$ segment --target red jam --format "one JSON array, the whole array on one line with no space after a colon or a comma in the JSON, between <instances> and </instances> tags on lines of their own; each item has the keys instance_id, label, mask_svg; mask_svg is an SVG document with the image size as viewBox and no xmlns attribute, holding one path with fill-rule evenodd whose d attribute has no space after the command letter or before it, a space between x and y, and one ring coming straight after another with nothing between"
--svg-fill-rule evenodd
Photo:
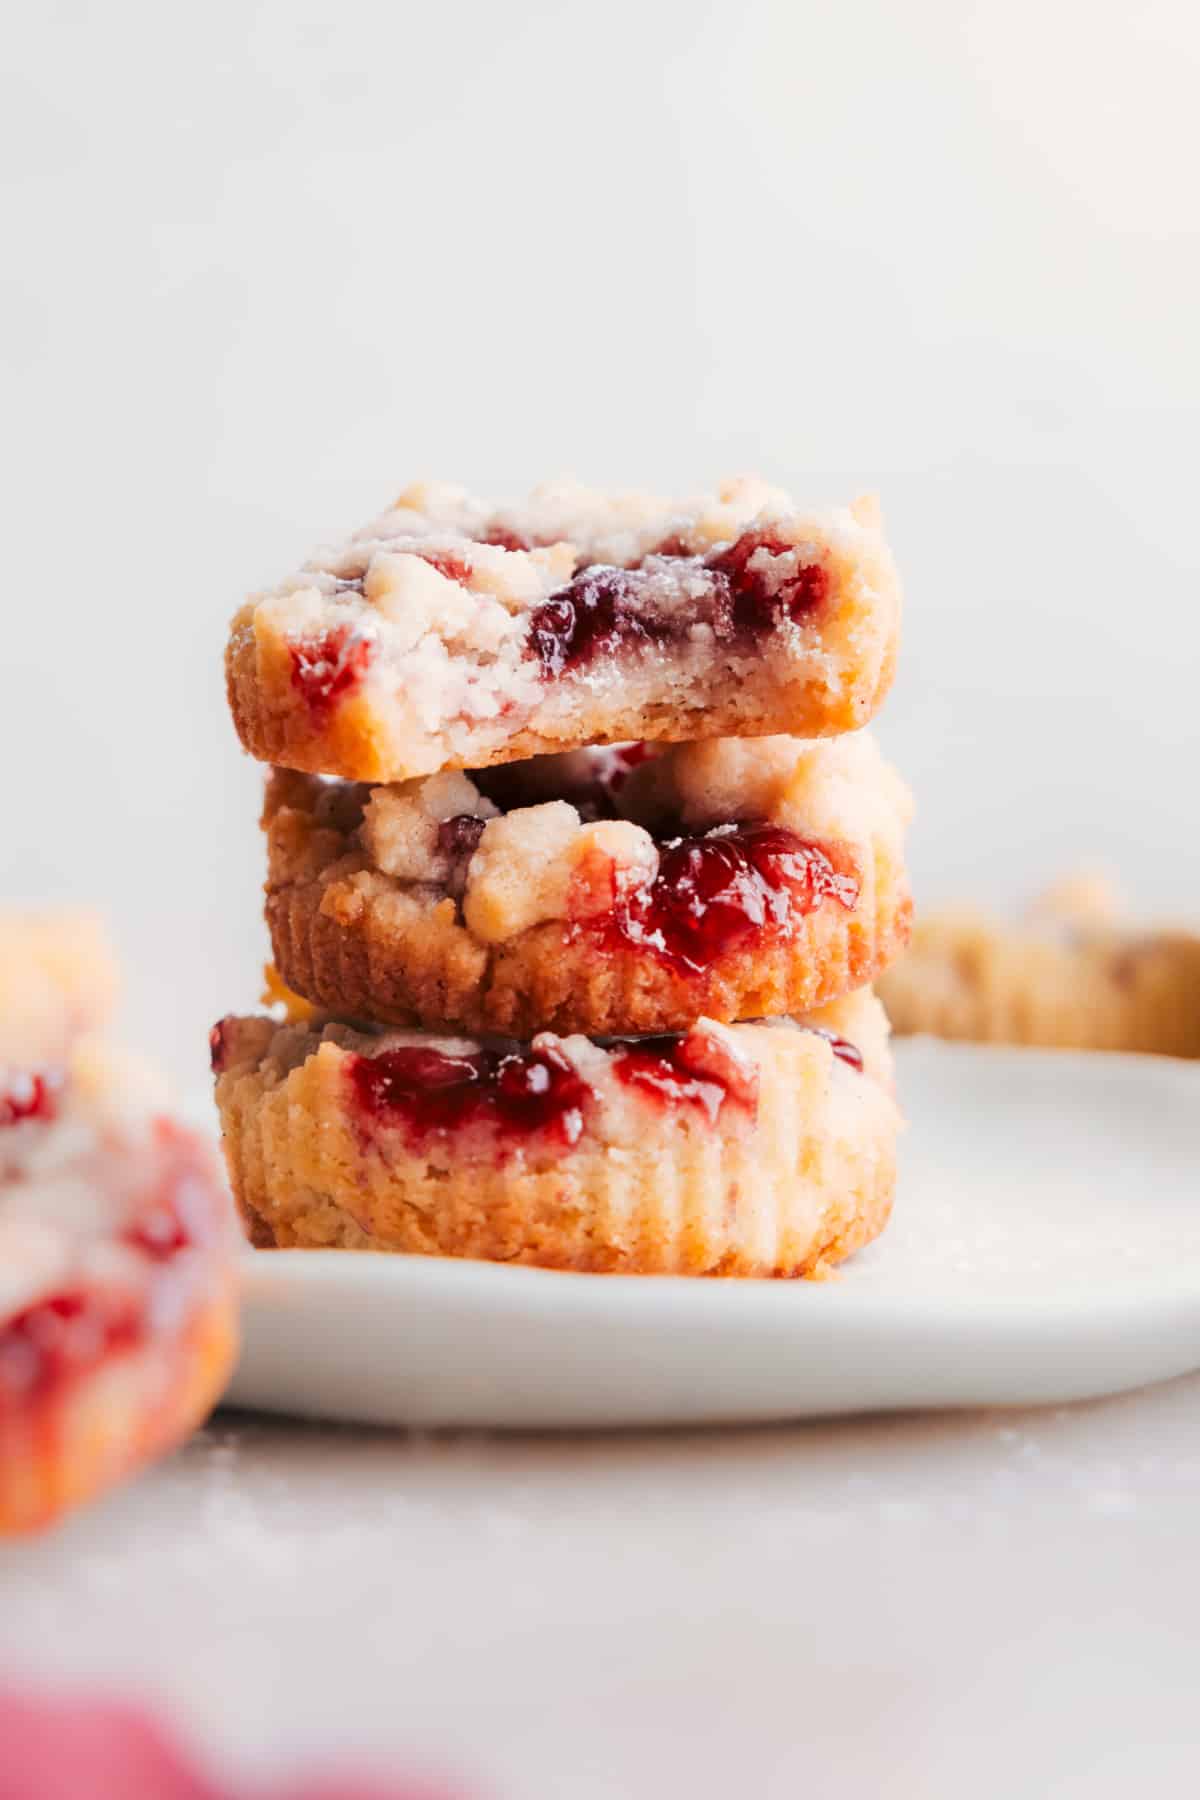
<instances>
[{"instance_id":1,"label":"red jam","mask_svg":"<svg viewBox=\"0 0 1200 1800\"><path fill-rule=\"evenodd\" d=\"M413 1046L352 1058L349 1075L359 1109L372 1121L402 1125L415 1140L477 1126L491 1131L502 1144L514 1146L534 1137L566 1149L579 1141L592 1091L566 1056L553 1047L503 1050L487 1047L459 1055Z\"/></svg>"},{"instance_id":2,"label":"red jam","mask_svg":"<svg viewBox=\"0 0 1200 1800\"><path fill-rule=\"evenodd\" d=\"M716 1035L706 1031L638 1039L614 1054L613 1069L617 1079L663 1106L691 1106L702 1112L710 1122L715 1122L726 1104L738 1105L753 1114L757 1106L758 1078L756 1066L741 1059Z\"/></svg>"},{"instance_id":3,"label":"red jam","mask_svg":"<svg viewBox=\"0 0 1200 1800\"><path fill-rule=\"evenodd\" d=\"M530 627L530 643L546 677L554 678L622 650L643 647L683 635L693 621L679 616L674 620L642 614L636 604L647 585L645 576L636 571L596 564L578 572L568 584L533 611Z\"/></svg>"},{"instance_id":4,"label":"red jam","mask_svg":"<svg viewBox=\"0 0 1200 1800\"><path fill-rule=\"evenodd\" d=\"M711 556L689 555L681 539L670 537L630 570L598 563L579 570L571 581L532 612L530 645L547 679L578 671L605 655L685 639L696 624L708 623L720 641L751 641L778 628L783 621L803 622L825 602L829 591L829 572L823 561L777 573L776 560L794 556L796 547L769 533L750 531ZM693 591L664 608L656 592L664 571L658 564L688 563Z\"/></svg>"},{"instance_id":5,"label":"red jam","mask_svg":"<svg viewBox=\"0 0 1200 1800\"><path fill-rule=\"evenodd\" d=\"M419 553L422 559L434 568L445 578L463 584L467 583L472 571L472 565L467 559L451 552L444 551L424 550Z\"/></svg>"},{"instance_id":6,"label":"red jam","mask_svg":"<svg viewBox=\"0 0 1200 1800\"><path fill-rule=\"evenodd\" d=\"M227 1066L230 1046L229 1041L234 1019L228 1016L214 1024L209 1033L210 1062L213 1073L218 1075L224 1072Z\"/></svg>"},{"instance_id":7,"label":"red jam","mask_svg":"<svg viewBox=\"0 0 1200 1800\"><path fill-rule=\"evenodd\" d=\"M0 1129L30 1120L49 1122L56 1117L63 1078L62 1072L53 1069L18 1074L0 1094Z\"/></svg>"},{"instance_id":8,"label":"red jam","mask_svg":"<svg viewBox=\"0 0 1200 1800\"><path fill-rule=\"evenodd\" d=\"M819 1026L809 1025L804 1028L825 1039L829 1043L835 1057L861 1073L864 1068L863 1056L857 1046L835 1033Z\"/></svg>"},{"instance_id":9,"label":"red jam","mask_svg":"<svg viewBox=\"0 0 1200 1800\"><path fill-rule=\"evenodd\" d=\"M304 698L316 723L323 723L335 707L360 685L373 655L372 641L347 622L316 636L291 645L292 683Z\"/></svg>"},{"instance_id":10,"label":"red jam","mask_svg":"<svg viewBox=\"0 0 1200 1800\"><path fill-rule=\"evenodd\" d=\"M775 628L785 617L799 623L818 609L828 595L829 577L823 562L801 566L788 575L776 577L772 567L774 559L791 554L795 547L770 534L749 532L709 561L708 568L728 580L733 630L739 637Z\"/></svg>"},{"instance_id":11,"label":"red jam","mask_svg":"<svg viewBox=\"0 0 1200 1800\"><path fill-rule=\"evenodd\" d=\"M511 552L530 550L533 546L530 540L518 533L500 525L492 525L481 541L490 546L499 547Z\"/></svg>"},{"instance_id":12,"label":"red jam","mask_svg":"<svg viewBox=\"0 0 1200 1800\"><path fill-rule=\"evenodd\" d=\"M762 824L721 826L701 837L682 837L662 843L659 871L654 883L626 894L614 893L612 908L597 924L610 940L652 951L682 973L704 974L719 957L766 933L784 933L792 922L829 900L849 910L858 902L858 875L837 865L834 849L805 839L783 827Z\"/></svg>"},{"instance_id":13,"label":"red jam","mask_svg":"<svg viewBox=\"0 0 1200 1800\"><path fill-rule=\"evenodd\" d=\"M477 847L486 825L486 820L469 814L461 814L444 821L439 826L437 836L437 847L440 854L456 861L470 857Z\"/></svg>"}]
</instances>

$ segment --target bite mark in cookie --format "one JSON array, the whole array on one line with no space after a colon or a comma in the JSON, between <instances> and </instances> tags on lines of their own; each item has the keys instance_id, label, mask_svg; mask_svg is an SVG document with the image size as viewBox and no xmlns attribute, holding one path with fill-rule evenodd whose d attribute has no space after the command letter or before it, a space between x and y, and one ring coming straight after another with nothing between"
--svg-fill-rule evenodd
<instances>
[{"instance_id":1,"label":"bite mark in cookie","mask_svg":"<svg viewBox=\"0 0 1200 1800\"><path fill-rule=\"evenodd\" d=\"M643 737L663 742L726 734L834 734L866 724L891 683L898 630L899 586L874 507L860 503L819 518L797 512L784 494L745 479L692 501L662 502L569 490L548 490L523 507L498 515L460 495L415 494L345 544L319 553L291 580L251 600L235 618L227 659L229 695L237 729L250 753L273 764L360 780L393 782L448 768L482 768L545 752Z\"/></svg>"},{"instance_id":2,"label":"bite mark in cookie","mask_svg":"<svg viewBox=\"0 0 1200 1800\"><path fill-rule=\"evenodd\" d=\"M709 558L692 555L674 539L651 550L635 569L588 565L532 613L529 630L530 646L546 679L585 672L601 658L631 655L676 644L700 632L709 632L719 644L750 643L789 620L794 623L810 620L829 595L829 577L823 559L809 560L806 547L790 545L766 532L744 532L728 548Z\"/></svg>"}]
</instances>

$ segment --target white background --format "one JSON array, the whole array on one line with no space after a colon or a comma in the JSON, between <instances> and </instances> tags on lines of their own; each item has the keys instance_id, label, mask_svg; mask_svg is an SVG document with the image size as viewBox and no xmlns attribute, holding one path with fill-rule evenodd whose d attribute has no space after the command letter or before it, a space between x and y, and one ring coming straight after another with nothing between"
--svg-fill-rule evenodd
<instances>
[{"instance_id":1,"label":"white background","mask_svg":"<svg viewBox=\"0 0 1200 1800\"><path fill-rule=\"evenodd\" d=\"M223 624L244 590L286 571L311 540L367 516L412 476L434 474L507 496L549 473L677 490L749 466L818 499L881 490L909 589L906 653L882 734L919 793L913 865L922 898L967 893L1009 901L1079 859L1109 862L1148 910L1194 908L1197 592L1196 484L1200 11L1190 0L1034 0L562 4L211 3L25 6L11 24L0 121L6 250L0 336L6 534L3 591L4 892L89 898L107 909L131 966L132 1026L190 1079L200 1075L209 1020L255 999L261 955L257 781L222 712Z\"/></svg>"}]
</instances>

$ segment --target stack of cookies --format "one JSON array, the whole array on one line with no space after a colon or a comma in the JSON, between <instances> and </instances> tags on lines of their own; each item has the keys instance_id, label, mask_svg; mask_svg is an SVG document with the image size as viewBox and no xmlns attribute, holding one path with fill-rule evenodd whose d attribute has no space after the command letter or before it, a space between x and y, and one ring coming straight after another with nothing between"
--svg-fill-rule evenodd
<instances>
[{"instance_id":1,"label":"stack of cookies","mask_svg":"<svg viewBox=\"0 0 1200 1800\"><path fill-rule=\"evenodd\" d=\"M817 1274L875 1237L890 1211L899 1116L892 1098L885 1018L868 985L907 942L911 905L901 851L909 795L863 730L891 685L899 631L899 582L872 502L814 517L759 480L739 480L695 501L676 502L555 485L500 510L443 487L410 488L385 515L237 613L226 657L230 703L242 745L265 764L271 990L287 1016L226 1017L212 1033L217 1093L232 1184L252 1243L265 1247L334 1247L470 1257L580 1270L757 1276Z\"/></svg>"}]
</instances>

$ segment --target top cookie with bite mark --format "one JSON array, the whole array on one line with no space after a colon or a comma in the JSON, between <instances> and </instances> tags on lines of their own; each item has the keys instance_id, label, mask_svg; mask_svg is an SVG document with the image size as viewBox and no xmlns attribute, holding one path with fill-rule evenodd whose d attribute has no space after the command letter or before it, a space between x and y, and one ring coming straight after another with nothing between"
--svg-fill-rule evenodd
<instances>
[{"instance_id":1,"label":"top cookie with bite mark","mask_svg":"<svg viewBox=\"0 0 1200 1800\"><path fill-rule=\"evenodd\" d=\"M339 545L316 552L295 576L247 601L233 620L226 661L230 706L243 745L254 756L277 766L377 783L635 739L665 743L723 736L834 735L863 726L880 706L893 676L899 626L900 586L874 501L812 515L760 480L742 477L698 498L674 501L560 484L539 488L522 505L496 509L455 489L420 484L405 491L389 511Z\"/></svg>"}]
</instances>

